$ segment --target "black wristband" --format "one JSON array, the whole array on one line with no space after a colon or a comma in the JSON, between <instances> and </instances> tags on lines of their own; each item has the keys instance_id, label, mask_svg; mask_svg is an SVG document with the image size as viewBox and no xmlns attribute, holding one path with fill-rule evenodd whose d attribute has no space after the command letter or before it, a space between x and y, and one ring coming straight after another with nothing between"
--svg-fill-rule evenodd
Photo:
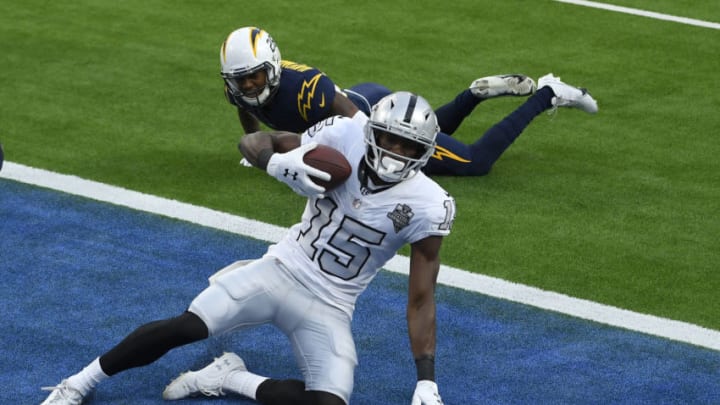
<instances>
[{"instance_id":1,"label":"black wristband","mask_svg":"<svg viewBox=\"0 0 720 405\"><path fill-rule=\"evenodd\" d=\"M271 149L264 149L258 154L257 159L257 165L260 169L265 170L267 169L268 162L270 158L275 152Z\"/></svg>"},{"instance_id":2,"label":"black wristband","mask_svg":"<svg viewBox=\"0 0 720 405\"><path fill-rule=\"evenodd\" d=\"M419 358L415 359L415 362L417 370L417 380L427 380L434 381L435 377L434 356L430 355L424 355Z\"/></svg>"}]
</instances>

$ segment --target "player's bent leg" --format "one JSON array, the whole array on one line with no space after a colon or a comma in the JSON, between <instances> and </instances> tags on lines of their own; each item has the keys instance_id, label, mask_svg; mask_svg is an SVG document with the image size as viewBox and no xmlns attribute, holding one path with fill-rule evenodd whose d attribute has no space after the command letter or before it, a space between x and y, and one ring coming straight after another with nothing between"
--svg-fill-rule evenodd
<instances>
[{"instance_id":1,"label":"player's bent leg","mask_svg":"<svg viewBox=\"0 0 720 405\"><path fill-rule=\"evenodd\" d=\"M435 110L438 120L438 124L443 132L449 135L453 134L461 124L465 118L471 114L474 109L480 102L492 98L506 96L527 96L533 94L536 89L536 85L533 79L525 75L519 74L506 74L502 75L489 76L477 79L472 82L469 88L460 93L451 101Z\"/></svg>"},{"instance_id":2,"label":"player's bent leg","mask_svg":"<svg viewBox=\"0 0 720 405\"><path fill-rule=\"evenodd\" d=\"M454 99L438 108L435 111L439 126L442 132L448 135L452 135L462 123L464 119L472 113L475 107L483 100L474 96L470 89L466 89L457 95Z\"/></svg>"},{"instance_id":3,"label":"player's bent leg","mask_svg":"<svg viewBox=\"0 0 720 405\"><path fill-rule=\"evenodd\" d=\"M305 385L302 381L293 379L283 380L268 379L258 386L257 397L258 402L267 405L347 405L343 399L332 393L320 391L305 391Z\"/></svg>"},{"instance_id":4,"label":"player's bent leg","mask_svg":"<svg viewBox=\"0 0 720 405\"><path fill-rule=\"evenodd\" d=\"M292 345L297 365L302 373L307 392L330 393L339 398L345 403L349 402L354 382L354 370L357 365L357 356L351 329L350 316L343 311L325 303L309 292L303 289L295 289L286 296L287 303L276 317L276 324L288 337ZM310 395L318 395L327 402L332 397L326 394L306 394Z\"/></svg>"},{"instance_id":5,"label":"player's bent leg","mask_svg":"<svg viewBox=\"0 0 720 405\"><path fill-rule=\"evenodd\" d=\"M269 379L260 384L257 390L256 395L257 401L263 404L271 405L278 404L301 404L305 393L305 385L303 381L292 379L285 380Z\"/></svg>"},{"instance_id":6,"label":"player's bent leg","mask_svg":"<svg viewBox=\"0 0 720 405\"><path fill-rule=\"evenodd\" d=\"M106 375L111 375L129 368L146 365L154 361L173 348L207 338L212 333L218 333L230 328L267 322L272 315L268 308L272 308L265 295L254 295L253 300L263 300L254 305L252 300L238 300L237 297L243 297L246 289L250 289L260 284L253 284L250 280L265 280L272 283L272 271L262 266L265 262L259 260L244 266L236 266L235 270L218 276L216 281L197 296L192 302L188 311L178 317L149 323L138 328L114 348L100 358L100 363ZM227 287L228 280L234 287ZM238 277L244 282L235 282ZM263 272L270 276L261 277ZM247 324L238 320L246 320Z\"/></svg>"},{"instance_id":7,"label":"player's bent leg","mask_svg":"<svg viewBox=\"0 0 720 405\"><path fill-rule=\"evenodd\" d=\"M284 292L297 286L288 282L288 277L283 275L274 258L263 258L241 266L235 266L230 272L225 272L213 279L212 283L191 302L189 311L196 314L207 325L210 335L214 336L227 331L268 323L272 321L279 306L284 300Z\"/></svg>"},{"instance_id":8,"label":"player's bent leg","mask_svg":"<svg viewBox=\"0 0 720 405\"><path fill-rule=\"evenodd\" d=\"M434 176L442 175L463 176L481 175L477 166L477 162L473 159L471 147L440 131L436 138L436 145L434 153L423 170L427 175Z\"/></svg>"},{"instance_id":9,"label":"player's bent leg","mask_svg":"<svg viewBox=\"0 0 720 405\"><path fill-rule=\"evenodd\" d=\"M482 137L470 145L466 145L447 135L438 134L436 150L424 170L429 175L480 176L488 174L492 168L494 164L537 115L552 107L551 99L555 96L550 87L544 87L539 90L514 111L485 132Z\"/></svg>"},{"instance_id":10,"label":"player's bent leg","mask_svg":"<svg viewBox=\"0 0 720 405\"><path fill-rule=\"evenodd\" d=\"M186 312L179 316L161 321L156 321L143 325L138 328L112 349L100 357L100 365L105 373L110 376L127 369L146 365L152 363L173 348L204 339L208 337L208 330L204 322L196 315L190 312Z\"/></svg>"},{"instance_id":11,"label":"player's bent leg","mask_svg":"<svg viewBox=\"0 0 720 405\"><path fill-rule=\"evenodd\" d=\"M500 157L521 134L534 118L551 107L551 102L552 94L546 88L539 91L514 111L507 116L502 120L487 130L481 138L470 146L472 159L475 163L474 168L477 173L486 174L490 171L494 164Z\"/></svg>"},{"instance_id":12,"label":"player's bent leg","mask_svg":"<svg viewBox=\"0 0 720 405\"><path fill-rule=\"evenodd\" d=\"M81 371L69 377L56 386L42 388L51 392L42 405L77 405L82 403L84 397L99 383L110 376L130 368L141 366L151 363L171 349L188 343L206 338L208 334L207 329L202 321L193 314L186 312L179 316L165 320L152 322L138 328L107 353L96 359Z\"/></svg>"}]
</instances>

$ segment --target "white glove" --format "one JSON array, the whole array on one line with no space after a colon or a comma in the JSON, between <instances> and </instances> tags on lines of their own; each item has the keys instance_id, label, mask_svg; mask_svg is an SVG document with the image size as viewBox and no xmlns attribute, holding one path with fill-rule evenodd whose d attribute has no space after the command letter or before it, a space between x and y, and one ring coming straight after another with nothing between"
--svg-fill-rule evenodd
<instances>
[{"instance_id":1,"label":"white glove","mask_svg":"<svg viewBox=\"0 0 720 405\"><path fill-rule=\"evenodd\" d=\"M443 403L438 391L438 387L435 382L428 380L419 380L417 383L413 396L411 405L442 405Z\"/></svg>"},{"instance_id":2,"label":"white glove","mask_svg":"<svg viewBox=\"0 0 720 405\"><path fill-rule=\"evenodd\" d=\"M242 158L240 162L240 165L244 167L253 167L253 166L246 158Z\"/></svg>"},{"instance_id":3,"label":"white glove","mask_svg":"<svg viewBox=\"0 0 720 405\"><path fill-rule=\"evenodd\" d=\"M269 159L266 170L268 174L285 183L293 189L296 193L306 197L315 197L322 198L325 188L314 183L309 177L312 176L325 181L330 180L331 176L330 174L308 165L303 160L303 156L309 151L317 147L317 143L314 142L303 145L286 153L274 153Z\"/></svg>"}]
</instances>

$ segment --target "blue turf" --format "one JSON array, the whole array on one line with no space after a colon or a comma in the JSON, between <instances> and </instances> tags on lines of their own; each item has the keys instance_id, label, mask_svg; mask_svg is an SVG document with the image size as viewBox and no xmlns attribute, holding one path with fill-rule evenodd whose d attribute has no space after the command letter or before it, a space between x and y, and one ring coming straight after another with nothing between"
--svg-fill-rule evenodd
<instances>
[{"instance_id":1,"label":"blue turf","mask_svg":"<svg viewBox=\"0 0 720 405\"><path fill-rule=\"evenodd\" d=\"M216 230L0 179L0 266L3 270L1 319L3 327L0 352L0 404L38 404L45 396L38 387L53 384L76 371L142 323L178 314L205 285L208 274L234 260L262 255L267 244ZM438 290L438 379L445 404L596 404L619 403L650 404L720 404L720 353L577 319L452 288L441 286ZM353 404L408 404L414 385L414 368L409 352L404 322L405 276L382 272L359 301L354 324L359 355ZM253 371L278 377L299 377L283 335L266 326L174 350L154 364L120 374L101 384L86 404L160 404L162 389L177 373L203 366L226 347L239 352ZM196 399L180 403L207 404L252 403L237 397L218 399Z\"/></svg>"}]
</instances>

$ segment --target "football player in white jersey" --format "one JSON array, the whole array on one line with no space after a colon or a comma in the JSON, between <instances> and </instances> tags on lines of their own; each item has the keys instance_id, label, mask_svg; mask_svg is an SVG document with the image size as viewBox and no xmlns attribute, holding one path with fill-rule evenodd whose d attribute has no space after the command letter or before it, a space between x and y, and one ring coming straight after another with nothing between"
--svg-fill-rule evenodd
<instances>
[{"instance_id":1,"label":"football player in white jersey","mask_svg":"<svg viewBox=\"0 0 720 405\"><path fill-rule=\"evenodd\" d=\"M410 404L415 405L442 404L435 378L436 316L434 292L440 264L440 250L443 237L449 234L455 215L454 198L420 171L434 150L438 127L434 111L425 99L409 92L398 92L387 96L374 106L369 118L360 112L353 117L330 117L299 135L287 132L257 132L244 137L241 144L242 153L254 166L263 169L309 199L300 222L291 228L285 238L271 247L260 260L234 263L211 277L210 285L192 301L187 311L178 316L140 326L116 346L55 387L43 404L78 404L101 380L130 368L146 365L158 359L170 349L235 329L271 323L288 336L305 381L272 379L249 372L239 355L226 352L202 370L183 373L167 386L162 396L169 401L199 394L218 396L232 391L266 404L348 405L353 388L357 356L350 325L357 299L384 264L405 244L411 245L407 313L410 347L417 366L417 383ZM301 157L320 143L340 150L350 163L353 171L347 181L329 191L310 181L310 176L327 178L328 174L306 165Z\"/></svg>"}]
</instances>

